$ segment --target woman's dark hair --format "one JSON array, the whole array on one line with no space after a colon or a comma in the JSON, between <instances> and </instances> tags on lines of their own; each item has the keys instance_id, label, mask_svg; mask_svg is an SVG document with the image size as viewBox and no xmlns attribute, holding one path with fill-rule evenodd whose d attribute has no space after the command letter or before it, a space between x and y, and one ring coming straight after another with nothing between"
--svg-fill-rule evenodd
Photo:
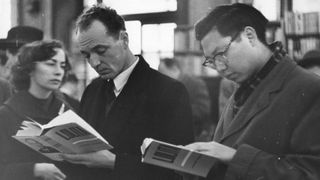
<instances>
[{"instance_id":1,"label":"woman's dark hair","mask_svg":"<svg viewBox=\"0 0 320 180\"><path fill-rule=\"evenodd\" d=\"M12 67L12 76L11 81L14 86L15 86L16 90L27 90L30 86L30 74L35 68L35 62L39 62L48 60L57 54L56 48L64 49L63 48L63 46L61 42L56 40L49 40L45 41L37 41L30 43L26 44L22 46L18 53L18 59L16 63ZM71 68L67 55L66 56L66 61L65 76L67 75L67 71Z\"/></svg>"}]
</instances>

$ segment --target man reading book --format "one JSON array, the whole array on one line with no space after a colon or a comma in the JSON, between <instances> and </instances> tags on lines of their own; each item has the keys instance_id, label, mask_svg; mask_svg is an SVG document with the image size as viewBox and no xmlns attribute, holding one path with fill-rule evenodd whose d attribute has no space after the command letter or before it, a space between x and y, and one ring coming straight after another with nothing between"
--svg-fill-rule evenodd
<instances>
[{"instance_id":1,"label":"man reading book","mask_svg":"<svg viewBox=\"0 0 320 180\"><path fill-rule=\"evenodd\" d=\"M319 76L310 73L300 67L285 54L280 43L267 44L265 34L268 21L263 14L253 7L245 4L234 4L217 7L195 25L196 38L200 41L205 57L204 65L217 70L219 74L239 84L239 86L229 100L221 116L212 142L200 142L188 145L187 147L214 157L218 160L214 165L207 179L212 180L303 180L320 180L320 138L319 133L320 123L320 80Z\"/></svg>"},{"instance_id":2,"label":"man reading book","mask_svg":"<svg viewBox=\"0 0 320 180\"><path fill-rule=\"evenodd\" d=\"M111 151L105 150L87 154L66 154L62 157L68 161L77 164L83 164L92 167L93 172L91 175L94 180L105 179L112 180L116 179L125 180L139 180L143 179L164 180L168 180L180 178L174 171L163 168L141 163L141 156L140 147L144 138L150 137L175 144L184 145L193 141L193 133L191 115L191 110L187 92L184 86L179 82L163 75L149 67L147 63L141 55L133 55L128 45L129 41L123 18L116 13L116 11L108 7L94 6L83 13L79 18L77 25L77 39L81 53L91 66L99 73L100 77L92 81L90 85L85 89L81 102L80 115L94 127L114 148Z\"/></svg>"}]
</instances>

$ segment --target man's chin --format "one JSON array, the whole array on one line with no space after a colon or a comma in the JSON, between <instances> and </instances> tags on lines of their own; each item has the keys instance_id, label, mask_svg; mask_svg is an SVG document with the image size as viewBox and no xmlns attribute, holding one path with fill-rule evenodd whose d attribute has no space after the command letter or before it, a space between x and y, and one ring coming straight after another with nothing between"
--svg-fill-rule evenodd
<instances>
[{"instance_id":1,"label":"man's chin","mask_svg":"<svg viewBox=\"0 0 320 180\"><path fill-rule=\"evenodd\" d=\"M112 79L112 77L108 74L109 75L104 74L106 75L100 75L101 78L107 80L108 79Z\"/></svg>"}]
</instances>

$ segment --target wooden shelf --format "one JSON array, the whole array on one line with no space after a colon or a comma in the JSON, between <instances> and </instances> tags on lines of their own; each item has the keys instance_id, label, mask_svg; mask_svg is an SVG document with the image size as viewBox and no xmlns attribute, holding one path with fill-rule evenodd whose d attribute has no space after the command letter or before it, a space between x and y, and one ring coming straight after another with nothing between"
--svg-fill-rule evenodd
<instances>
[{"instance_id":1,"label":"wooden shelf","mask_svg":"<svg viewBox=\"0 0 320 180\"><path fill-rule=\"evenodd\" d=\"M319 33L315 33L313 34L286 34L286 37L289 38L294 39L309 38L320 38L320 34Z\"/></svg>"}]
</instances>

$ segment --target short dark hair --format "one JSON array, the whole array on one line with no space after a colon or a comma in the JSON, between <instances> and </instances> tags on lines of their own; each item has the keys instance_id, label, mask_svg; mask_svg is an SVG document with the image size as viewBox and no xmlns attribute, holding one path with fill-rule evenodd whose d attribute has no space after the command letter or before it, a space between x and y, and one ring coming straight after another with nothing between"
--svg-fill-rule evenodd
<instances>
[{"instance_id":1,"label":"short dark hair","mask_svg":"<svg viewBox=\"0 0 320 180\"><path fill-rule=\"evenodd\" d=\"M258 38L262 43L267 44L265 36L266 26L268 21L262 13L253 7L249 5L238 3L230 5L225 5L219 6L214 9L206 16L198 21L195 26L195 31L197 40L202 40L206 34L214 28L216 28L219 33L224 36L233 36L237 33L241 31L247 26L254 28L257 34Z\"/></svg>"},{"instance_id":2,"label":"short dark hair","mask_svg":"<svg viewBox=\"0 0 320 180\"><path fill-rule=\"evenodd\" d=\"M117 39L119 38L119 34L121 30L126 30L124 20L121 16L117 14L117 12L113 9L109 7L104 7L95 5L82 13L79 17L77 21L76 26L79 31L85 30L89 28L93 21L97 20L104 24L104 25L107 29L109 34L115 38Z\"/></svg>"},{"instance_id":3,"label":"short dark hair","mask_svg":"<svg viewBox=\"0 0 320 180\"><path fill-rule=\"evenodd\" d=\"M44 61L45 61L51 58L57 54L56 48L60 48L63 49L63 46L61 42L56 40L50 40L46 41L36 41L22 46L18 53L18 60L12 67L12 77L11 81L14 86L17 90L27 90L30 86L30 75L29 75L35 68L35 62ZM71 67L68 59L66 54L66 63L65 74L64 74L66 77L67 72Z\"/></svg>"}]
</instances>

